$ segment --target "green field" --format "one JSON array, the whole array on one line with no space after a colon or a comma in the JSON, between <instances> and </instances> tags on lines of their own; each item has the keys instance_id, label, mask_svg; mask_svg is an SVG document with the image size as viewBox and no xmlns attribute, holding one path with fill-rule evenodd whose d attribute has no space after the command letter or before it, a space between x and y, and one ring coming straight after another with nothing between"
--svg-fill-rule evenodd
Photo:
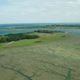
<instances>
[{"instance_id":1,"label":"green field","mask_svg":"<svg viewBox=\"0 0 80 80\"><path fill-rule=\"evenodd\" d=\"M56 33L51 33L53 34L45 33L32 33L41 36L37 39L33 39L29 40L25 39L26 40L21 40L14 42L14 41L7 43L0 43L0 80L80 80L80 33L63 33L60 32Z\"/></svg>"}]
</instances>

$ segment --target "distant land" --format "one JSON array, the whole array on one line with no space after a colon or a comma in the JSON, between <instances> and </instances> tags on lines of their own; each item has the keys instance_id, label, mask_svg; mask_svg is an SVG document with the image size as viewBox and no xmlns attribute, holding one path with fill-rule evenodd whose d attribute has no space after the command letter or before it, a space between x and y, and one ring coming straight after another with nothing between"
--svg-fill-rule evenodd
<instances>
[{"instance_id":1,"label":"distant land","mask_svg":"<svg viewBox=\"0 0 80 80\"><path fill-rule=\"evenodd\" d=\"M0 34L11 34L20 33L24 33L29 32L27 33L32 32L39 30L44 30L53 31L57 31L70 32L79 32L80 34L80 24L75 23L77 24L73 23L75 24L68 23L70 24L66 23L23 23L25 24L21 23L22 24L17 23L19 24L0 24Z\"/></svg>"},{"instance_id":2,"label":"distant land","mask_svg":"<svg viewBox=\"0 0 80 80\"><path fill-rule=\"evenodd\" d=\"M70 25L76 26L80 26L80 23L11 23L13 24L9 23L11 24L0 24L0 27L16 27L14 26L19 27L17 26L21 27L20 26L26 27L24 26L28 27L27 26L29 27L36 26L43 26L56 25L66 25L70 26L68 25L72 26Z\"/></svg>"}]
</instances>

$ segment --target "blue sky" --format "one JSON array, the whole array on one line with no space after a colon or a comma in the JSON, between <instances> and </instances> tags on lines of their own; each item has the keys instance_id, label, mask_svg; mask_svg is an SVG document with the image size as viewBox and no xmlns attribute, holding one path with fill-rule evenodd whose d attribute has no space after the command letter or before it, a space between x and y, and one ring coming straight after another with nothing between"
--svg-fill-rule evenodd
<instances>
[{"instance_id":1,"label":"blue sky","mask_svg":"<svg viewBox=\"0 0 80 80\"><path fill-rule=\"evenodd\" d=\"M79 23L80 21L80 0L0 0L0 24L5 23L34 23L38 22L37 23L41 22L42 24L42 22L46 23L46 22L50 23L48 22L53 23L51 22L56 23L58 22L59 24L60 22L63 23L77 23L75 22Z\"/></svg>"}]
</instances>

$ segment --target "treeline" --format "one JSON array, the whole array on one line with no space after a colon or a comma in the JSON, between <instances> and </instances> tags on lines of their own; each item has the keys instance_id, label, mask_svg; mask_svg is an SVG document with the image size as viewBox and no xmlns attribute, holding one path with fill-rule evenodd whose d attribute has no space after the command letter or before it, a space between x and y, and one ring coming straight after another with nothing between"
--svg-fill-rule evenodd
<instances>
[{"instance_id":1,"label":"treeline","mask_svg":"<svg viewBox=\"0 0 80 80\"><path fill-rule=\"evenodd\" d=\"M58 31L46 30L37 30L33 32L44 33L52 33L59 32L64 33L64 31Z\"/></svg>"},{"instance_id":2,"label":"treeline","mask_svg":"<svg viewBox=\"0 0 80 80\"><path fill-rule=\"evenodd\" d=\"M40 37L38 35L34 35L26 33L18 33L16 34L10 34L4 35L0 35L0 43L8 42L21 40L24 39L35 39Z\"/></svg>"}]
</instances>

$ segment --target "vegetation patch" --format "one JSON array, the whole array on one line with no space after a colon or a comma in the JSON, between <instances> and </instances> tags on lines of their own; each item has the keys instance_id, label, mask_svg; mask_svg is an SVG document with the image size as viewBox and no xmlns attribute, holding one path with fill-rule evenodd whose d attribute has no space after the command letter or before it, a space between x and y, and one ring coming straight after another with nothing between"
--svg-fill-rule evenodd
<instances>
[{"instance_id":1,"label":"vegetation patch","mask_svg":"<svg viewBox=\"0 0 80 80\"><path fill-rule=\"evenodd\" d=\"M26 33L12 34L4 35L0 35L0 48L3 48L15 46L20 46L32 44L40 43L48 41L53 41L61 39L66 37L66 34L62 32L58 32L48 33L43 33L39 32L41 33L37 32L32 32L34 33Z\"/></svg>"},{"instance_id":2,"label":"vegetation patch","mask_svg":"<svg viewBox=\"0 0 80 80\"><path fill-rule=\"evenodd\" d=\"M4 35L0 35L0 43L7 42L16 41L24 39L35 39L40 37L38 35L34 35L23 33L19 33L17 34L12 34Z\"/></svg>"},{"instance_id":3,"label":"vegetation patch","mask_svg":"<svg viewBox=\"0 0 80 80\"><path fill-rule=\"evenodd\" d=\"M59 32L63 33L62 32L64 33L64 31L58 31L46 30L38 30L34 32L43 33L57 33L55 32L59 33L57 32L61 33Z\"/></svg>"}]
</instances>

